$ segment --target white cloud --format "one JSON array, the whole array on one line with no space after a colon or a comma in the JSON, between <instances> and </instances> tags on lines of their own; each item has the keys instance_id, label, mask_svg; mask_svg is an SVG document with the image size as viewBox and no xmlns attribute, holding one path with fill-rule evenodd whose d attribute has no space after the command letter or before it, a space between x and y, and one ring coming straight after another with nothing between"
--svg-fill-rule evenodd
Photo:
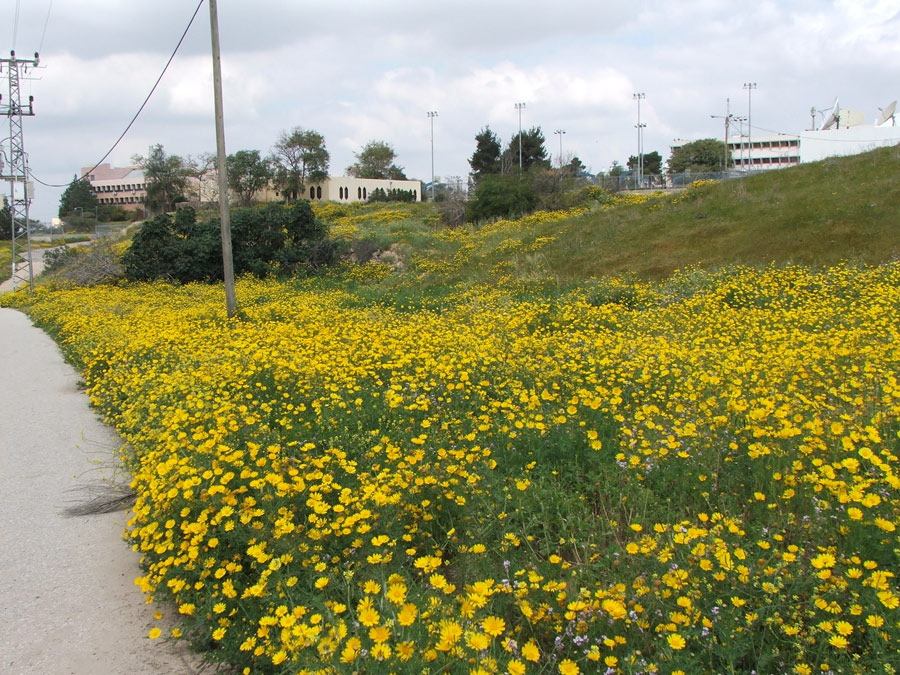
<instances>
[{"instance_id":1,"label":"white cloud","mask_svg":"<svg viewBox=\"0 0 900 675\"><path fill-rule=\"evenodd\" d=\"M900 94L900 42L896 41L900 19L896 0L762 0L747 6L721 0L642 0L634 4L601 0L562 0L538 8L510 0L415 3L402 0L339 0L311 5L290 0L257 0L219 4L222 35L227 150L257 149L267 154L281 132L300 125L323 133L332 156L332 172L341 173L367 141L391 142L409 176L430 179L430 124L425 112L438 110L434 125L435 171L440 175L465 175L477 131L489 124L505 144L518 128L515 102L526 102L522 125L543 127L549 153L558 154L557 129L565 129L563 154L575 153L596 171L636 153L636 105L631 94L641 90L646 150L667 155L673 138L720 137L726 97L734 114L747 114L746 82L753 81L753 126L796 133L809 124L809 106L825 107L840 95L842 106L863 110L870 117ZM131 0L71 0L53 5L42 51L41 80L29 81L23 93L34 94L37 116L25 122L26 143L33 172L47 182L67 181L78 168L100 158L135 113L177 42L196 4L177 0L136 3ZM119 164L159 142L171 153L190 155L214 150L208 11L204 5L164 81L133 128L108 161ZM14 45L28 55L39 46L49 2L23 3ZM54 215L60 191L39 188L33 211L40 219ZM0 8L0 25L12 33L14 2Z\"/></svg>"}]
</instances>

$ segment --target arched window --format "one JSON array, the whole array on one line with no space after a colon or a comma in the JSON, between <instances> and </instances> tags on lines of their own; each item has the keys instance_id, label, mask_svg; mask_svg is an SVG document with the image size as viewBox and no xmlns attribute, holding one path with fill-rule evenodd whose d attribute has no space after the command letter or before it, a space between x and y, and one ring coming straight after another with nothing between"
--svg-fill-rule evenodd
<instances>
[{"instance_id":1,"label":"arched window","mask_svg":"<svg viewBox=\"0 0 900 675\"><path fill-rule=\"evenodd\" d=\"M344 198L343 193L343 187L339 187L339 199L341 199L342 200Z\"/></svg>"},{"instance_id":2,"label":"arched window","mask_svg":"<svg viewBox=\"0 0 900 675\"><path fill-rule=\"evenodd\" d=\"M362 188L360 187L359 186L357 191L358 193L358 199L362 199Z\"/></svg>"},{"instance_id":3,"label":"arched window","mask_svg":"<svg viewBox=\"0 0 900 675\"><path fill-rule=\"evenodd\" d=\"M413 201L418 201L417 190L413 190Z\"/></svg>"},{"instance_id":4,"label":"arched window","mask_svg":"<svg viewBox=\"0 0 900 675\"><path fill-rule=\"evenodd\" d=\"M310 187L310 199L314 199L315 195L315 189L314 187Z\"/></svg>"},{"instance_id":5,"label":"arched window","mask_svg":"<svg viewBox=\"0 0 900 675\"><path fill-rule=\"evenodd\" d=\"M316 195L317 199L321 199L322 195L322 191L321 186L318 186L316 189Z\"/></svg>"},{"instance_id":6,"label":"arched window","mask_svg":"<svg viewBox=\"0 0 900 675\"><path fill-rule=\"evenodd\" d=\"M364 186L363 190L362 197L364 200L367 199L367 190Z\"/></svg>"}]
</instances>

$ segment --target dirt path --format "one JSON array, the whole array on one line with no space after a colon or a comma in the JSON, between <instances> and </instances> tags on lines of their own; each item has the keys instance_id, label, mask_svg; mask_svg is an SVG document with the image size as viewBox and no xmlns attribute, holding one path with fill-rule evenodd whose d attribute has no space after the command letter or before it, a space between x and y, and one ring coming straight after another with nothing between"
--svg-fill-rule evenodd
<instances>
[{"instance_id":1,"label":"dirt path","mask_svg":"<svg viewBox=\"0 0 900 675\"><path fill-rule=\"evenodd\" d=\"M68 506L89 496L88 488L111 474L107 467L115 466L118 440L114 432L102 424L89 407L87 397L77 388L78 374L63 361L57 346L22 313L0 308L0 673L7 675L186 675L213 671L202 667L198 658L175 643L148 639L148 631L157 625L168 635L168 626L154 618L155 606L144 604L143 596L133 582L140 573L137 555L122 538L126 513L71 517L63 513Z\"/></svg>"}]
</instances>

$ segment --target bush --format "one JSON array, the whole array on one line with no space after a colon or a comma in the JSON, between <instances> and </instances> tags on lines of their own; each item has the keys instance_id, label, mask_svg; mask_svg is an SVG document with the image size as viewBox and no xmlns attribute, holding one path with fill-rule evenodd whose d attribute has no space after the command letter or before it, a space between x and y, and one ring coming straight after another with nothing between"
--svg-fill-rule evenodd
<instances>
[{"instance_id":1,"label":"bush","mask_svg":"<svg viewBox=\"0 0 900 675\"><path fill-rule=\"evenodd\" d=\"M475 190L474 197L468 204L467 215L467 221L482 221L497 218L514 218L529 213L534 210L537 204L537 198L529 180L524 176L517 174L509 175L488 175L481 178Z\"/></svg>"},{"instance_id":2,"label":"bush","mask_svg":"<svg viewBox=\"0 0 900 675\"><path fill-rule=\"evenodd\" d=\"M123 277L123 267L114 245L105 239L101 239L90 245L76 248L65 246L49 250L44 253L45 273L61 285L84 287L117 281Z\"/></svg>"},{"instance_id":3,"label":"bush","mask_svg":"<svg viewBox=\"0 0 900 675\"><path fill-rule=\"evenodd\" d=\"M382 188L376 188L370 194L368 198L368 203L381 202L398 202L411 203L416 201L416 196L414 191L405 190L394 188L386 191Z\"/></svg>"},{"instance_id":4,"label":"bush","mask_svg":"<svg viewBox=\"0 0 900 675\"><path fill-rule=\"evenodd\" d=\"M316 219L308 201L303 200L290 206L272 204L262 207L233 210L231 217L232 250L235 276L249 273L262 278L274 272L291 273L315 269L333 262L336 256L334 245L326 239L327 225ZM218 216L198 223L193 208L183 208L177 212L174 219L169 214L162 214L147 222L135 237L123 260L127 278L136 281L146 281L154 279L169 279L185 283L196 281L216 281L224 278L222 258L220 221Z\"/></svg>"}]
</instances>

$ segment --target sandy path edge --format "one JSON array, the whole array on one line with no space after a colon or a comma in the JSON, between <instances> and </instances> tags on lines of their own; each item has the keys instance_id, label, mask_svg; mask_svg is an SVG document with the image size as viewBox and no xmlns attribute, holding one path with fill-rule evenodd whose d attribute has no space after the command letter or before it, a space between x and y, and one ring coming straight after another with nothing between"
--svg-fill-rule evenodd
<instances>
[{"instance_id":1,"label":"sandy path edge","mask_svg":"<svg viewBox=\"0 0 900 675\"><path fill-rule=\"evenodd\" d=\"M118 438L90 409L87 397L78 388L79 375L64 362L56 344L24 315L11 309L0 309L0 508L0 672L10 675L122 675L191 674L211 671L181 644L147 638L150 629L158 625L167 635L168 625L154 619L155 606L146 604L133 579L140 574L137 555L122 538L125 512L69 518L62 511L85 494L85 489L102 478L106 467L117 465Z\"/></svg>"}]
</instances>

